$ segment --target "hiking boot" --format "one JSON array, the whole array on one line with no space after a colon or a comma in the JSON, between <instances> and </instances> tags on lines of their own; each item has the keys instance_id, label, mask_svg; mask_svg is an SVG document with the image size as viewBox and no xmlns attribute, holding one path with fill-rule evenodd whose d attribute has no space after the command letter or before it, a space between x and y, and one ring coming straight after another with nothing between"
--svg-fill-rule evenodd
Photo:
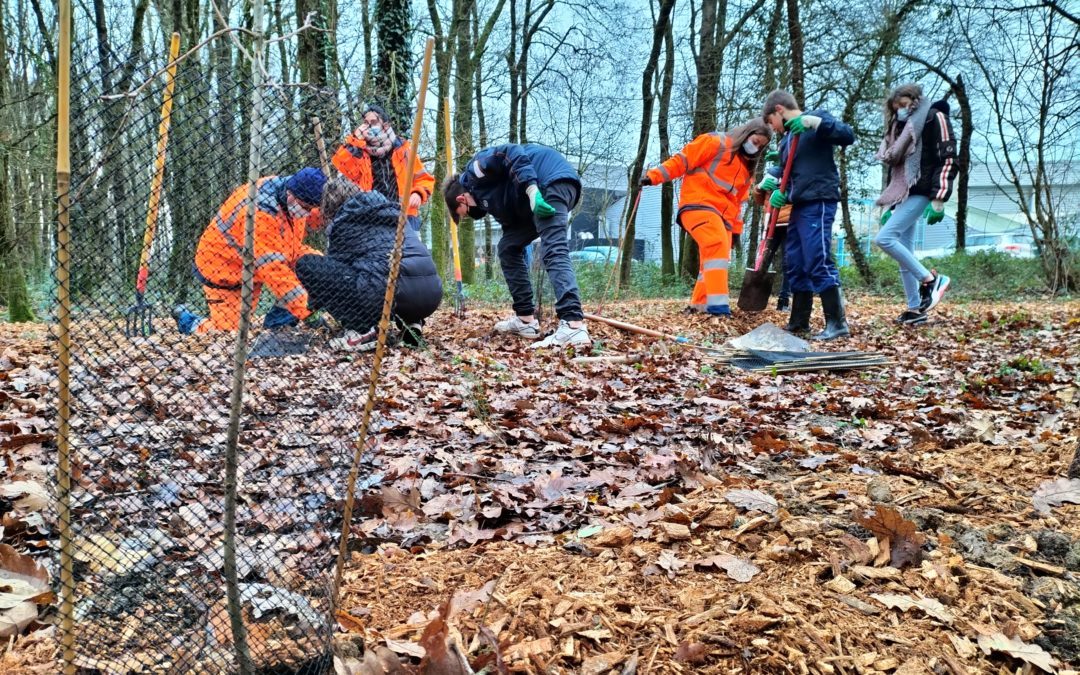
<instances>
[{"instance_id":1,"label":"hiking boot","mask_svg":"<svg viewBox=\"0 0 1080 675\"><path fill-rule=\"evenodd\" d=\"M172 311L172 316L176 322L178 329L181 334L189 335L195 333L197 328L205 319L191 311L184 305L177 305Z\"/></svg>"},{"instance_id":2,"label":"hiking boot","mask_svg":"<svg viewBox=\"0 0 1080 675\"><path fill-rule=\"evenodd\" d=\"M584 325L578 328L571 328L566 320L560 320L558 328L555 332L544 339L529 346L536 349L552 347L581 346L587 345L591 347L592 341Z\"/></svg>"},{"instance_id":3,"label":"hiking boot","mask_svg":"<svg viewBox=\"0 0 1080 675\"><path fill-rule=\"evenodd\" d=\"M925 313L929 311L938 305L944 295L950 284L951 280L948 276L938 274L936 271L932 271L933 278L927 282L923 282L920 286L920 295L921 299L920 310Z\"/></svg>"},{"instance_id":4,"label":"hiking boot","mask_svg":"<svg viewBox=\"0 0 1080 675\"><path fill-rule=\"evenodd\" d=\"M346 330L344 334L340 337L329 340L330 347L336 351L345 351L364 352L374 350L377 346L378 330L373 328L364 333L352 330Z\"/></svg>"},{"instance_id":5,"label":"hiking boot","mask_svg":"<svg viewBox=\"0 0 1080 675\"><path fill-rule=\"evenodd\" d=\"M811 292L798 292L793 293L789 321L785 330L791 333L805 333L810 331L810 318L812 311L814 294Z\"/></svg>"},{"instance_id":6,"label":"hiking boot","mask_svg":"<svg viewBox=\"0 0 1080 675\"><path fill-rule=\"evenodd\" d=\"M823 291L820 295L823 312L826 320L825 330L813 336L815 340L830 340L850 336L850 330L847 324L841 291L838 285Z\"/></svg>"},{"instance_id":7,"label":"hiking boot","mask_svg":"<svg viewBox=\"0 0 1080 675\"><path fill-rule=\"evenodd\" d=\"M913 326L927 323L928 317L926 313L918 310L912 310L910 309L903 312L895 321L900 324L904 325Z\"/></svg>"},{"instance_id":8,"label":"hiking boot","mask_svg":"<svg viewBox=\"0 0 1080 675\"><path fill-rule=\"evenodd\" d=\"M790 298L784 296L778 297L776 306L776 310L782 312L791 312Z\"/></svg>"},{"instance_id":9,"label":"hiking boot","mask_svg":"<svg viewBox=\"0 0 1080 675\"><path fill-rule=\"evenodd\" d=\"M540 337L539 322L535 319L529 323L524 322L516 315L510 318L500 321L495 324L494 329L495 333L503 333L527 339L537 339Z\"/></svg>"}]
</instances>

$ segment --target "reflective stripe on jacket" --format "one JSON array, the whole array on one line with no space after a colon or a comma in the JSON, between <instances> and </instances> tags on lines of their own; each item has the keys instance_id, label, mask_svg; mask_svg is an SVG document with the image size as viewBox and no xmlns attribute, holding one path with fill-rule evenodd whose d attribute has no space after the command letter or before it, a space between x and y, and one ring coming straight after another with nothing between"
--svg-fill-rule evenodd
<instances>
[{"instance_id":1,"label":"reflective stripe on jacket","mask_svg":"<svg viewBox=\"0 0 1080 675\"><path fill-rule=\"evenodd\" d=\"M332 163L344 176L355 183L362 190L371 192L374 188L374 180L371 158L366 150L366 141L350 134L332 158ZM418 155L414 165L414 178L411 192L420 195L422 205L428 201L434 189L434 177L427 172ZM406 172L410 143L402 140L391 153L391 160L397 181L398 196L405 190ZM418 216L418 209L410 207L406 213L410 216ZM397 201L393 196L386 196L393 201Z\"/></svg>"},{"instance_id":2,"label":"reflective stripe on jacket","mask_svg":"<svg viewBox=\"0 0 1080 675\"><path fill-rule=\"evenodd\" d=\"M293 220L288 215L285 186L288 177L264 177L256 183L257 189L254 231L255 282L264 284L294 316L301 320L308 316L307 294L294 273L295 262L302 255L318 252L303 244L308 219ZM241 282L243 249L249 185L243 185L235 190L223 204L200 238L195 257L197 276L205 284L215 288L227 289L238 288Z\"/></svg>"},{"instance_id":3,"label":"reflective stripe on jacket","mask_svg":"<svg viewBox=\"0 0 1080 675\"><path fill-rule=\"evenodd\" d=\"M732 139L725 133L714 132L698 136L660 166L649 170L647 175L654 185L684 177L680 193L679 213L690 210L705 210L719 214L733 233L741 234L743 229L742 210L752 182L752 172L745 159L733 145Z\"/></svg>"}]
</instances>

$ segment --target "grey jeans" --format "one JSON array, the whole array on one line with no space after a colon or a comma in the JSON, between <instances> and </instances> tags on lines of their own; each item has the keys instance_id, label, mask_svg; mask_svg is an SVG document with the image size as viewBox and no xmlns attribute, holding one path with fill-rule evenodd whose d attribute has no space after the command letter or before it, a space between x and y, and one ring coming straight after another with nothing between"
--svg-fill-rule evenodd
<instances>
[{"instance_id":1,"label":"grey jeans","mask_svg":"<svg viewBox=\"0 0 1080 675\"><path fill-rule=\"evenodd\" d=\"M498 256L505 280L513 300L513 308L518 316L528 316L535 312L534 295L525 259L524 248L539 236L541 240L541 259L554 290L556 315L562 320L578 321L584 318L577 281L570 261L567 234L569 214L579 199L579 188L573 181L557 181L542 190L543 197L557 212L550 218L535 217L523 222L503 223L503 232L498 244Z\"/></svg>"},{"instance_id":2,"label":"grey jeans","mask_svg":"<svg viewBox=\"0 0 1080 675\"><path fill-rule=\"evenodd\" d=\"M898 262L908 308L916 311L921 303L920 284L930 273L913 254L915 228L918 221L930 199L924 196L910 196L893 209L892 215L876 236L874 242L888 255Z\"/></svg>"}]
</instances>

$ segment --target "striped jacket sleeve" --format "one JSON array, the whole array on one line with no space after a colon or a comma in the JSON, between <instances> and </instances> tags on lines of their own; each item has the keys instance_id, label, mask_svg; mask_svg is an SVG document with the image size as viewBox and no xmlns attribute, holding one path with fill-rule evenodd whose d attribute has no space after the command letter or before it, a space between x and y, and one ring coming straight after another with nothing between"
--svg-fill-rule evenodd
<instances>
[{"instance_id":1,"label":"striped jacket sleeve","mask_svg":"<svg viewBox=\"0 0 1080 675\"><path fill-rule=\"evenodd\" d=\"M932 200L947 201L951 196L954 179L958 173L957 156L957 145L955 135L948 115L938 110L934 110L928 122L932 136L932 146L928 149L933 153L933 168L930 173L929 194ZM931 138L924 138L924 143L931 142Z\"/></svg>"},{"instance_id":2,"label":"striped jacket sleeve","mask_svg":"<svg viewBox=\"0 0 1080 675\"><path fill-rule=\"evenodd\" d=\"M692 169L702 166L715 157L720 148L720 140L716 134L704 134L695 138L679 152L664 162L660 166L649 170L647 174L652 184L656 185L672 181L685 175Z\"/></svg>"}]
</instances>

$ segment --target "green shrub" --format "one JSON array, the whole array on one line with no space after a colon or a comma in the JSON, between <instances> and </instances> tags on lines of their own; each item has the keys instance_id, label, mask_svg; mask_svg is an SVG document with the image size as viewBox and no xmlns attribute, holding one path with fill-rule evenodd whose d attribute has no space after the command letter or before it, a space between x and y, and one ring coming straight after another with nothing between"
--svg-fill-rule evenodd
<instances>
[{"instance_id":1,"label":"green shrub","mask_svg":"<svg viewBox=\"0 0 1080 675\"><path fill-rule=\"evenodd\" d=\"M949 293L950 298L968 300L990 300L1013 299L1044 294L1046 290L1039 261L1034 258L1017 258L1004 253L981 251L973 254L955 253L944 257L922 259L923 265L952 277ZM846 288L860 290L871 294L900 299L904 296L898 266L895 261L881 253L873 253L869 261L873 277L872 283L866 283L853 264L840 270L842 282Z\"/></svg>"}]
</instances>

